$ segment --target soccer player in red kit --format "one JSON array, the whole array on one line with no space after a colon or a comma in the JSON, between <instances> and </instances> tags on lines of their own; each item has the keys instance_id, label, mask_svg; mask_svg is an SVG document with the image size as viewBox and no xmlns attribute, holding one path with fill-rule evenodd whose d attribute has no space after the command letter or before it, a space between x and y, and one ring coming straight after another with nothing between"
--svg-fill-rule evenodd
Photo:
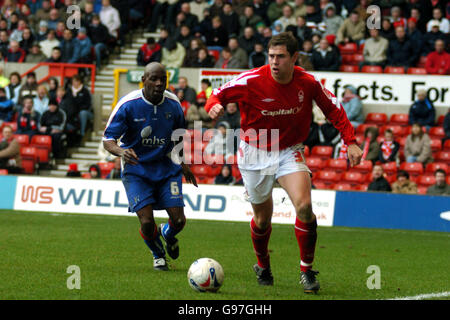
<instances>
[{"instance_id":1,"label":"soccer player in red kit","mask_svg":"<svg viewBox=\"0 0 450 320\"><path fill-rule=\"evenodd\" d=\"M275 180L286 191L296 211L295 232L300 252L300 283L304 286L304 293L315 293L321 288L316 278L318 272L312 270L317 235L316 230L317 226L316 217L312 211L311 192L311 173L304 160L302 142L307 138L311 121L314 100L325 115L339 131L343 140L348 146L348 157L351 167L360 163L362 152L357 145L353 128L343 108L332 93L327 90L314 76L299 67L295 66L298 56L298 43L291 33L281 33L271 38L268 47L269 64L243 73L214 91L204 107L212 119L216 119L224 113L224 106L231 102L238 102L241 116L240 146L238 152L238 163L248 197L254 212L251 222L251 237L258 263L253 266L259 285L273 285L273 277L271 272L268 245L271 232L271 221L273 210L272 190Z\"/></svg>"}]
</instances>

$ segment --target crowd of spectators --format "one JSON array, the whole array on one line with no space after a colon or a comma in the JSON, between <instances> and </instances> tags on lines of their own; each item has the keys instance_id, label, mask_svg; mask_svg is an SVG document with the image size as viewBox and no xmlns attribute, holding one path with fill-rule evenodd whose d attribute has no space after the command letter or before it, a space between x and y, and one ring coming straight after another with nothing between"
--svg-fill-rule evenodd
<instances>
[{"instance_id":1,"label":"crowd of spectators","mask_svg":"<svg viewBox=\"0 0 450 320\"><path fill-rule=\"evenodd\" d=\"M261 0L219 0L213 1L199 0L189 1L180 1L156 1L148 8L152 13L152 18L147 27L148 31L155 32L160 30L160 40L148 39L149 43L143 45L137 57L138 63L142 63L142 57L146 57L147 61L163 61L174 67L254 68L266 64L267 58L264 54L270 37L284 31L290 31L298 39L300 51L298 64L307 70L326 71L338 71L344 63L338 46L354 43L362 55L361 67L368 65L384 66L414 67L421 61L421 57L426 58L426 71L431 74L450 74L449 37L449 6L446 1L416 0L401 0L392 2L380 0L323 0L319 1L303 0L290 1L282 0L271 1ZM379 5L383 19L380 28L370 29L365 25L368 17L367 8L371 5Z\"/></svg>"}]
</instances>

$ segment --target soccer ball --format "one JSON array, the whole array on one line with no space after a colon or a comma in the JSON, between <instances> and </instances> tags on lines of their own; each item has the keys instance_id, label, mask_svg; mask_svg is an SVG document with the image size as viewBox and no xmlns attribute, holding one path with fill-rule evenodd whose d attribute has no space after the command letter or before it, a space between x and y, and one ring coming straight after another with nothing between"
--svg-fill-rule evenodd
<instances>
[{"instance_id":1,"label":"soccer ball","mask_svg":"<svg viewBox=\"0 0 450 320\"><path fill-rule=\"evenodd\" d=\"M224 272L222 266L218 262L213 259L209 258L200 258L192 263L188 271L187 275L189 284L195 291L202 292L217 292L223 283L224 277Z\"/></svg>"}]
</instances>

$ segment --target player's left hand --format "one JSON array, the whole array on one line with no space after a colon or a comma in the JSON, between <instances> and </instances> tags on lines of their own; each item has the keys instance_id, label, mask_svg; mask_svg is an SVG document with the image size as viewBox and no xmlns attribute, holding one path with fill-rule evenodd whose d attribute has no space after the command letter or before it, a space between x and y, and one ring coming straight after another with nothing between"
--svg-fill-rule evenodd
<instances>
[{"instance_id":1,"label":"player's left hand","mask_svg":"<svg viewBox=\"0 0 450 320\"><path fill-rule=\"evenodd\" d=\"M194 186L198 187L198 185L196 179L194 175L190 169L188 165L182 164L182 172L185 178L188 183L192 183Z\"/></svg>"},{"instance_id":2,"label":"player's left hand","mask_svg":"<svg viewBox=\"0 0 450 320\"><path fill-rule=\"evenodd\" d=\"M350 166L352 167L357 165L361 162L362 154L363 154L361 149L355 144L350 144L348 147L348 158L350 162Z\"/></svg>"}]
</instances>

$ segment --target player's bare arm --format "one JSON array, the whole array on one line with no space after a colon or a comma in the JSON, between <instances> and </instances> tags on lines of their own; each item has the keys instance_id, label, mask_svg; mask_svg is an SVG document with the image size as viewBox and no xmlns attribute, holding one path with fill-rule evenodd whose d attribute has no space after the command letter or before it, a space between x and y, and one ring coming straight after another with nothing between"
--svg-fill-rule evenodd
<instances>
[{"instance_id":1,"label":"player's bare arm","mask_svg":"<svg viewBox=\"0 0 450 320\"><path fill-rule=\"evenodd\" d=\"M350 162L351 167L358 165L361 161L362 156L363 152L362 151L357 144L350 144L348 147L348 158Z\"/></svg>"},{"instance_id":2,"label":"player's bare arm","mask_svg":"<svg viewBox=\"0 0 450 320\"><path fill-rule=\"evenodd\" d=\"M181 162L182 172L185 178L188 183L192 183L194 186L198 187L198 185L195 176L192 172L189 166Z\"/></svg>"},{"instance_id":3,"label":"player's bare arm","mask_svg":"<svg viewBox=\"0 0 450 320\"><path fill-rule=\"evenodd\" d=\"M118 146L116 141L114 140L107 140L102 142L105 149L106 150L112 154L116 156L121 157L125 162L129 164L134 165L138 164L138 160L139 160L134 150L130 148L129 149L125 149Z\"/></svg>"},{"instance_id":4,"label":"player's bare arm","mask_svg":"<svg viewBox=\"0 0 450 320\"><path fill-rule=\"evenodd\" d=\"M211 109L208 114L214 120L220 117L224 114L224 107L220 104L215 104Z\"/></svg>"}]
</instances>

